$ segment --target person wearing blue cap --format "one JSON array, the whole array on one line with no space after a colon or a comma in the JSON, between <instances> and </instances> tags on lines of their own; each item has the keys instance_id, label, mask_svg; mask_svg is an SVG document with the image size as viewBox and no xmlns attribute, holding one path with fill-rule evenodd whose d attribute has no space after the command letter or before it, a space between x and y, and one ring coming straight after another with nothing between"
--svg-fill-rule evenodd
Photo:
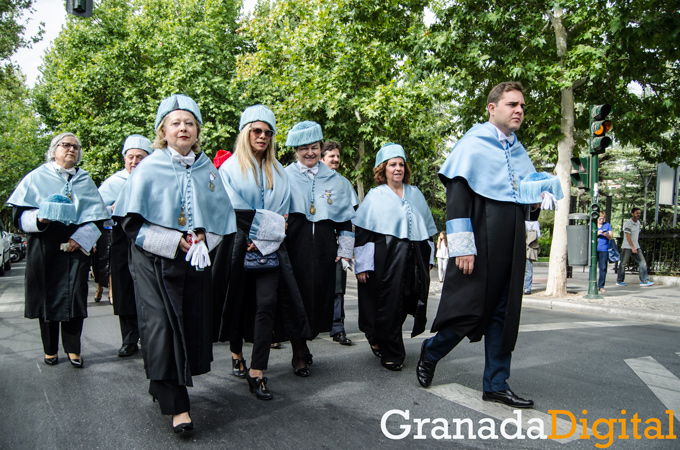
<instances>
[{"instance_id":1,"label":"person wearing blue cap","mask_svg":"<svg viewBox=\"0 0 680 450\"><path fill-rule=\"evenodd\" d=\"M172 415L172 425L175 433L193 430L194 426L189 415L190 405L187 386L193 386L193 377L208 372L212 361L213 323L213 307L221 311L222 305L213 306L211 288L211 252L224 240L223 245L228 245L236 230L235 215L225 188L212 162L200 149L201 114L197 105L190 97L178 94L161 101L156 118L156 138L152 146L156 150L143 160L130 175L116 199L113 216L134 243L130 248L130 270L135 284L139 331L146 374L150 381L149 392L159 403L162 415Z\"/></svg>"},{"instance_id":2,"label":"person wearing blue cap","mask_svg":"<svg viewBox=\"0 0 680 450\"><path fill-rule=\"evenodd\" d=\"M356 228L355 271L358 282L359 310L359 329L365 333L374 354L381 358L381 364L388 370L401 371L405 357L405 350L402 335L402 326L409 313L415 318L411 336L415 337L424 331L426 322L426 311L430 280L430 270L434 263L434 245L431 237L438 233L433 217L424 197L417 187L410 184L411 171L407 163L405 151L400 144L388 143L377 153L374 170L376 187L370 190L359 207L353 223Z\"/></svg>"},{"instance_id":3,"label":"person wearing blue cap","mask_svg":"<svg viewBox=\"0 0 680 450\"><path fill-rule=\"evenodd\" d=\"M276 121L273 112L264 105L254 105L245 109L241 116L234 154L220 167L219 172L236 213L238 227L232 251L224 257L231 266L227 286L219 288L220 278L224 280L224 272L214 271L216 297L226 299L219 339L229 340L232 359L232 375L248 380L249 389L260 401L273 399L263 372L267 369L271 343L274 335L279 342L286 339L278 328L294 331L293 337L305 337L307 326L304 308L292 271L284 241L286 229L285 217L289 214L290 188L288 177L283 167L276 159L275 141ZM277 263L264 270L254 271L245 266L247 256L274 257ZM247 367L243 352L243 340L253 343L250 369ZM223 258L218 256L216 263Z\"/></svg>"},{"instance_id":4,"label":"person wearing blue cap","mask_svg":"<svg viewBox=\"0 0 680 450\"><path fill-rule=\"evenodd\" d=\"M335 263L343 257L348 263L353 256L354 238L351 221L355 214L353 203L353 194L341 176L319 161L323 137L321 127L317 122L305 121L294 125L288 133L286 145L295 148L297 161L285 168L291 183L291 201L286 244L311 330L309 335L302 339L291 339L293 354L292 364L295 376L306 377L310 375L309 365L314 362L306 341L314 339L320 332L330 332L333 320L335 283Z\"/></svg>"},{"instance_id":5,"label":"person wearing blue cap","mask_svg":"<svg viewBox=\"0 0 680 450\"><path fill-rule=\"evenodd\" d=\"M58 364L58 347L60 329L63 347L73 367L80 368L84 367L84 359L81 355L81 337L84 320L87 316L88 278L90 263L90 252L99 237L102 224L109 216L93 181L87 172L77 166L82 158L82 147L77 137L71 133L62 133L53 138L46 156L47 162L25 176L7 201L13 208L13 220L16 228L28 233L27 256L25 275L25 317L39 320L44 352L44 362L48 365Z\"/></svg>"},{"instance_id":6,"label":"person wearing blue cap","mask_svg":"<svg viewBox=\"0 0 680 450\"><path fill-rule=\"evenodd\" d=\"M128 258L131 241L122 229L121 223L114 223L112 227L112 239L110 249L110 296L112 300L114 314L118 315L122 339L122 344L118 352L119 357L131 356L138 351L139 331L133 278L130 273ZM142 160L152 153L151 141L145 137L137 134L126 137L122 151L125 167L105 180L100 187L99 191L109 211L113 213L115 202L123 186L133 171Z\"/></svg>"},{"instance_id":7,"label":"person wearing blue cap","mask_svg":"<svg viewBox=\"0 0 680 450\"><path fill-rule=\"evenodd\" d=\"M439 176L447 191L447 229L450 257L437 314L432 327L435 336L423 342L416 372L418 381L424 388L431 385L437 363L467 336L473 343L484 337L485 357L482 400L497 402L516 408L533 408L533 401L519 397L510 390L508 383L512 353L517 339L522 301L526 253L525 221L529 216L530 204L549 208L563 196L559 179L546 173L536 173L527 153L515 134L523 122L525 104L522 85L516 81L497 84L487 97L488 123L474 125L456 144L439 172Z\"/></svg>"}]
</instances>

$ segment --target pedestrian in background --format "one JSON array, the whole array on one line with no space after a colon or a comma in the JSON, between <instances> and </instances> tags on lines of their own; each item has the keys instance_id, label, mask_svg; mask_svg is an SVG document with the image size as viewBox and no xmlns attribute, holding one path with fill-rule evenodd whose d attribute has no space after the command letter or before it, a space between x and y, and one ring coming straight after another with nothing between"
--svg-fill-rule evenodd
<instances>
[{"instance_id":1,"label":"pedestrian in background","mask_svg":"<svg viewBox=\"0 0 680 450\"><path fill-rule=\"evenodd\" d=\"M225 188L212 162L200 149L201 115L197 104L188 96L177 94L161 101L155 120L156 137L152 146L156 150L138 165L124 185L117 199L113 215L131 239L130 267L137 294L138 322L145 368L149 384L149 394L159 402L162 415L172 415L172 425L175 433L193 430L187 386L193 386L193 377L210 371L213 339L213 310L211 286L211 253L222 241L232 239L236 229L236 218Z\"/></svg>"},{"instance_id":2,"label":"pedestrian in background","mask_svg":"<svg viewBox=\"0 0 680 450\"><path fill-rule=\"evenodd\" d=\"M346 270L350 268L350 263L343 259L339 259L336 263L336 279L334 304L333 323L330 334L333 341L348 346L352 345L351 339L347 337L344 325L345 314L344 309L344 296L346 288ZM334 172L338 170L340 163L340 144L336 142L330 141L324 144L321 154L321 162ZM347 186L348 191L352 193L352 204L356 210L359 202L353 187L349 181L345 177L341 177Z\"/></svg>"},{"instance_id":3,"label":"pedestrian in background","mask_svg":"<svg viewBox=\"0 0 680 450\"><path fill-rule=\"evenodd\" d=\"M639 244L639 236L641 229L641 221L640 223L641 212L640 208L634 207L631 211L631 218L623 225L624 237L621 249L621 260L619 265L616 284L619 286L626 286L625 279L625 269L631 257L631 255L638 265L640 286L645 287L652 286L654 283L649 280L647 265Z\"/></svg>"},{"instance_id":4,"label":"pedestrian in background","mask_svg":"<svg viewBox=\"0 0 680 450\"><path fill-rule=\"evenodd\" d=\"M100 229L108 214L95 185L88 172L78 167L83 153L79 139L73 133L62 133L52 139L46 156L47 162L29 173L21 181L6 203L13 206L13 222L17 229L27 233L27 257L25 275L25 317L39 320L45 364L54 365L58 363L58 347L60 330L63 346L72 366L81 369L84 365L84 359L81 355L81 338L84 320L87 316L88 280L90 265L90 252L101 234Z\"/></svg>"},{"instance_id":5,"label":"pedestrian in background","mask_svg":"<svg viewBox=\"0 0 680 450\"><path fill-rule=\"evenodd\" d=\"M598 280L598 292L605 293L606 291L604 287L605 286L606 276L609 254L609 242L613 237L611 224L606 221L606 217L604 212L601 212L598 218L597 243L598 271L599 271Z\"/></svg>"},{"instance_id":6,"label":"pedestrian in background","mask_svg":"<svg viewBox=\"0 0 680 450\"><path fill-rule=\"evenodd\" d=\"M441 231L438 236L436 248L437 248L436 253L438 269L438 277L441 284L444 280L449 257L448 244L447 236L445 231Z\"/></svg>"},{"instance_id":7,"label":"pedestrian in background","mask_svg":"<svg viewBox=\"0 0 680 450\"><path fill-rule=\"evenodd\" d=\"M538 240L540 237L540 225L538 221L538 218L540 214L540 208L536 207L529 212L529 220L525 220L526 238L526 259L524 285L524 295L530 295L531 293L533 281L533 262L537 260L540 246Z\"/></svg>"},{"instance_id":8,"label":"pedestrian in background","mask_svg":"<svg viewBox=\"0 0 680 450\"><path fill-rule=\"evenodd\" d=\"M352 221L356 227L355 271L358 282L359 328L365 333L374 354L380 357L382 366L391 371L401 371L406 356L403 339L402 327L408 314L413 315L414 321L411 338L425 331L427 306L430 281L430 270L434 262L434 245L431 237L438 233L431 212L421 191L410 183L411 171L407 164L405 151L401 145L390 143L384 145L377 154L374 169L376 187L369 191L357 211L357 217Z\"/></svg>"}]
</instances>

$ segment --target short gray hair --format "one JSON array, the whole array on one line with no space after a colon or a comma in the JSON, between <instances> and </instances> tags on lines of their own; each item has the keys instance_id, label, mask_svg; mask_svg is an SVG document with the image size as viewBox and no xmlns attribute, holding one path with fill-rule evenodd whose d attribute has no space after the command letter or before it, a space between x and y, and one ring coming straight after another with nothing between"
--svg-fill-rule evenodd
<instances>
[{"instance_id":1,"label":"short gray hair","mask_svg":"<svg viewBox=\"0 0 680 450\"><path fill-rule=\"evenodd\" d=\"M51 142L48 150L46 153L46 162L54 161L55 159L56 148L62 141L65 137L70 136L74 138L77 142L77 144L81 147L78 153L78 157L76 163L76 165L80 163L82 159L82 146L80 141L76 135L70 132L66 132L58 135L53 138Z\"/></svg>"}]
</instances>

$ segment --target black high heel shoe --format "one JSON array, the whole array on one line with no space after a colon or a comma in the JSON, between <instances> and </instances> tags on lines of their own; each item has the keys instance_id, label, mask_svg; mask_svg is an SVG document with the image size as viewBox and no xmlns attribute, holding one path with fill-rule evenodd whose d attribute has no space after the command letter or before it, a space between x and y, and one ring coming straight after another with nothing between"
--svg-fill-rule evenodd
<instances>
[{"instance_id":1,"label":"black high heel shoe","mask_svg":"<svg viewBox=\"0 0 680 450\"><path fill-rule=\"evenodd\" d=\"M240 360L232 357L232 374L236 377L241 378L245 378L247 369L246 362L245 358ZM241 369L241 364L243 367L243 369Z\"/></svg>"},{"instance_id":2,"label":"black high heel shoe","mask_svg":"<svg viewBox=\"0 0 680 450\"><path fill-rule=\"evenodd\" d=\"M291 362L294 370L294 375L301 377L309 377L311 374L309 369L306 364L308 364L307 363L303 357L302 361L306 363L303 367L297 368L296 365L299 361L294 358Z\"/></svg>"},{"instance_id":3,"label":"black high heel shoe","mask_svg":"<svg viewBox=\"0 0 680 450\"><path fill-rule=\"evenodd\" d=\"M78 368L83 368L84 366L84 359L82 356L79 358L73 359L72 360L70 356L68 356L70 363L73 367Z\"/></svg>"},{"instance_id":4,"label":"black high heel shoe","mask_svg":"<svg viewBox=\"0 0 680 450\"><path fill-rule=\"evenodd\" d=\"M370 347L374 355L379 358L382 358L382 355L379 348L376 348L371 345Z\"/></svg>"},{"instance_id":5,"label":"black high heel shoe","mask_svg":"<svg viewBox=\"0 0 680 450\"><path fill-rule=\"evenodd\" d=\"M312 365L313 363L313 356L311 353L307 353L303 355L303 359L307 365Z\"/></svg>"},{"instance_id":6,"label":"black high heel shoe","mask_svg":"<svg viewBox=\"0 0 680 450\"><path fill-rule=\"evenodd\" d=\"M56 365L58 362L58 356L56 356L49 358L45 357L44 359L44 363L51 366Z\"/></svg>"},{"instance_id":7,"label":"black high heel shoe","mask_svg":"<svg viewBox=\"0 0 680 450\"><path fill-rule=\"evenodd\" d=\"M245 372L245 377L248 382L249 386L250 392L255 394L258 400L271 400L273 397L272 393L266 388L267 378L265 377L256 377L254 378L249 375L249 371L247 369Z\"/></svg>"},{"instance_id":8,"label":"black high heel shoe","mask_svg":"<svg viewBox=\"0 0 680 450\"><path fill-rule=\"evenodd\" d=\"M184 422L186 423L181 423L175 426L173 424L173 429L174 433L182 433L190 431L192 431L194 428L193 422Z\"/></svg>"},{"instance_id":9,"label":"black high heel shoe","mask_svg":"<svg viewBox=\"0 0 680 450\"><path fill-rule=\"evenodd\" d=\"M391 371L401 371L403 367L403 364L390 362L381 362L382 366Z\"/></svg>"}]
</instances>

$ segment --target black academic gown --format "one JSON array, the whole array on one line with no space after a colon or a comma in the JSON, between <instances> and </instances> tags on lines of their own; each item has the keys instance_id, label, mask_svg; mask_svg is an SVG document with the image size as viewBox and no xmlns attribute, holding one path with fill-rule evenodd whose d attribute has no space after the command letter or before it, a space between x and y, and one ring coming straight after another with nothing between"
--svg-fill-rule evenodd
<instances>
[{"instance_id":1,"label":"black academic gown","mask_svg":"<svg viewBox=\"0 0 680 450\"><path fill-rule=\"evenodd\" d=\"M92 270L95 282L103 287L109 287L110 261L110 249L112 236L111 233L111 229L103 228L101 230L101 235L96 243L96 251L91 252L92 262Z\"/></svg>"},{"instance_id":2,"label":"black academic gown","mask_svg":"<svg viewBox=\"0 0 680 450\"><path fill-rule=\"evenodd\" d=\"M123 219L122 227L133 242L130 247L130 268L135 288L139 329L147 378L151 380L176 380L179 385L193 386L192 377L209 372L212 359L212 329L213 311L211 285L211 267L207 267L202 271L198 271L185 260L186 253L179 251L173 260L147 252L134 244L144 218L135 214L130 214ZM211 260L215 257L212 251Z\"/></svg>"},{"instance_id":3,"label":"black academic gown","mask_svg":"<svg viewBox=\"0 0 680 450\"><path fill-rule=\"evenodd\" d=\"M402 326L407 315L414 315L414 325L410 336L414 337L425 331L427 302L430 281L429 266L431 247L428 240L422 241L410 241L356 227L356 247L361 247L370 242L375 244L374 270L370 273L366 283L358 283L359 309L359 327L372 341L376 339L385 341L396 342L401 340Z\"/></svg>"},{"instance_id":4,"label":"black academic gown","mask_svg":"<svg viewBox=\"0 0 680 450\"><path fill-rule=\"evenodd\" d=\"M247 273L243 267L247 244L247 239L256 210L242 210L236 209L236 213L238 229L228 255L220 248L215 260L216 264L213 272L215 280L213 284L216 305L221 299L224 304L217 339L221 341L244 340L252 343L254 339L254 325L256 309L255 286L259 274ZM304 307L295 279L286 247L283 243L276 252L279 258L279 273L278 302L275 313L274 332L271 342L282 342L294 338L305 338L310 333ZM221 283L220 279L224 279L225 268L227 259L230 266L228 273L228 283ZM267 287L260 285L260 289Z\"/></svg>"},{"instance_id":5,"label":"black academic gown","mask_svg":"<svg viewBox=\"0 0 680 450\"><path fill-rule=\"evenodd\" d=\"M310 327L310 335L306 338L313 339L320 333L330 331L332 327L336 280L335 260L337 256L337 237L341 231L352 231L351 221L339 223L329 220L324 220L314 223L307 220L304 214L298 213L290 213L288 219L287 237L285 241L288 251L299 290L303 300Z\"/></svg>"},{"instance_id":6,"label":"black academic gown","mask_svg":"<svg viewBox=\"0 0 680 450\"><path fill-rule=\"evenodd\" d=\"M467 336L472 342L481 340L503 291L507 286L509 291L502 338L502 352L513 351L517 338L520 318L525 261L525 219L528 213L528 205L491 200L475 193L464 178L457 177L452 180L446 179L448 220L463 218L471 218L477 252L472 274L464 275L452 261L448 264L437 315L432 327L433 333L451 325L458 336Z\"/></svg>"},{"instance_id":7,"label":"black academic gown","mask_svg":"<svg viewBox=\"0 0 680 450\"><path fill-rule=\"evenodd\" d=\"M113 310L115 315L136 315L137 313L133 280L130 271L129 253L131 241L123 229L121 224L117 223L111 229L112 242L110 248L110 264L112 297L113 301Z\"/></svg>"},{"instance_id":8,"label":"black academic gown","mask_svg":"<svg viewBox=\"0 0 680 450\"><path fill-rule=\"evenodd\" d=\"M38 226L45 231L27 234L27 254L25 274L25 318L41 318L47 321L68 321L74 318L87 318L88 281L90 264L90 257L79 250L72 252L64 252L60 250L60 245L67 242L80 225L71 224L67 226L60 222L52 222ZM33 208L13 207L13 221L16 228L21 230L21 215L27 210ZM102 222L96 222L100 226Z\"/></svg>"}]
</instances>

